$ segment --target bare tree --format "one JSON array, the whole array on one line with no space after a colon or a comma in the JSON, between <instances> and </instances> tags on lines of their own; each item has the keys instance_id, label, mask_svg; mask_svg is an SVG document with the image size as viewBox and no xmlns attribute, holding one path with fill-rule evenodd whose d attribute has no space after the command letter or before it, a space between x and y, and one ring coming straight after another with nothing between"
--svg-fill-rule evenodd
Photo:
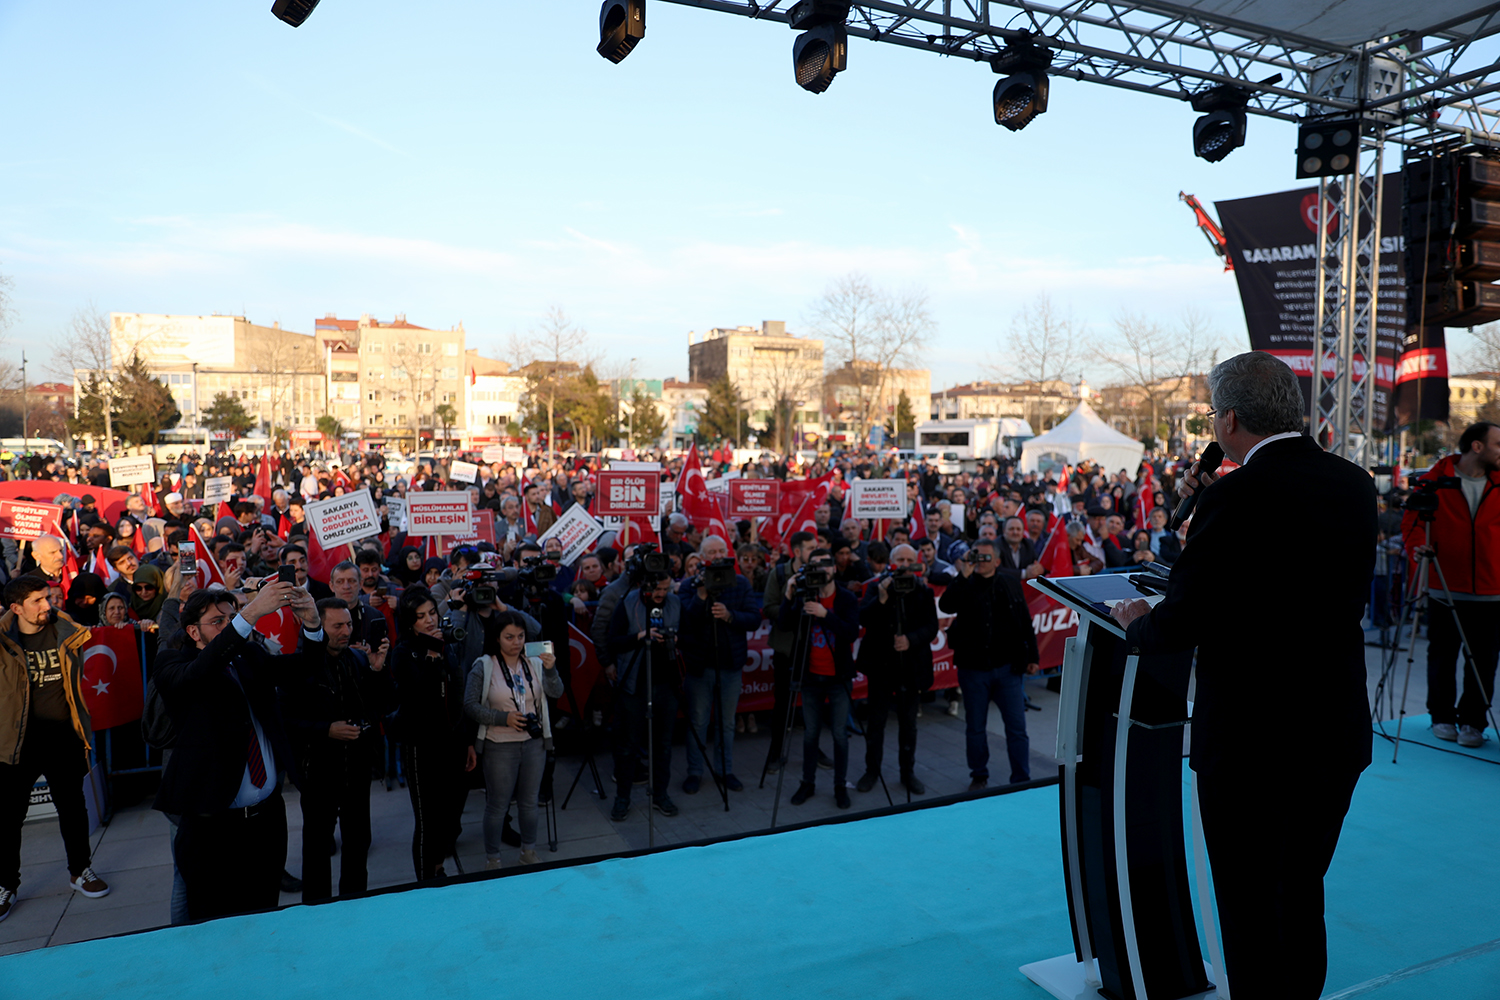
<instances>
[{"instance_id":1,"label":"bare tree","mask_svg":"<svg viewBox=\"0 0 1500 1000\"><path fill-rule=\"evenodd\" d=\"M1061 313L1055 308L1049 296L1044 293L1020 309L1012 318L1008 333L1001 338L999 359L990 366L999 377L1008 380L1042 383L1053 381L1071 382L1083 357L1080 349L1085 332L1069 314Z\"/></svg>"},{"instance_id":2,"label":"bare tree","mask_svg":"<svg viewBox=\"0 0 1500 1000\"><path fill-rule=\"evenodd\" d=\"M1112 369L1128 389L1150 410L1150 436L1157 437L1162 412L1168 399L1184 388L1185 381L1203 372L1215 362L1222 343L1201 314L1189 310L1174 330L1136 314L1122 313L1115 321L1116 333L1114 342L1094 351L1096 360Z\"/></svg>"},{"instance_id":3,"label":"bare tree","mask_svg":"<svg viewBox=\"0 0 1500 1000\"><path fill-rule=\"evenodd\" d=\"M829 345L828 360L843 364L832 381L838 388L852 388L852 406L857 440L864 441L870 425L883 422L893 402L887 399L894 369L915 365L918 353L935 331L926 293L918 289L900 294L876 287L863 274L853 273L836 280L812 306L812 326Z\"/></svg>"},{"instance_id":4,"label":"bare tree","mask_svg":"<svg viewBox=\"0 0 1500 1000\"><path fill-rule=\"evenodd\" d=\"M117 394L119 381L115 369L110 317L91 305L76 311L70 319L67 333L54 349L50 368L55 377L74 385L77 394L99 400L103 416L106 447L113 446L112 407Z\"/></svg>"},{"instance_id":5,"label":"bare tree","mask_svg":"<svg viewBox=\"0 0 1500 1000\"><path fill-rule=\"evenodd\" d=\"M290 422L285 416L302 374L318 371L318 360L314 338L288 331L274 330L260 333L244 346L245 364L260 376L259 380L268 391L270 407L269 420L273 441L277 432L277 415L279 410L290 434Z\"/></svg>"},{"instance_id":6,"label":"bare tree","mask_svg":"<svg viewBox=\"0 0 1500 1000\"><path fill-rule=\"evenodd\" d=\"M1490 323L1473 329L1469 331L1475 342L1471 349L1463 353L1459 362L1461 370L1477 372L1500 372L1500 323Z\"/></svg>"},{"instance_id":7,"label":"bare tree","mask_svg":"<svg viewBox=\"0 0 1500 1000\"><path fill-rule=\"evenodd\" d=\"M548 308L539 328L529 334L531 347L527 372L530 392L535 400L547 409L548 451L557 452L555 432L556 412L559 401L566 397L566 384L581 366L578 359L586 350L587 332L571 323L561 306L553 305Z\"/></svg>"},{"instance_id":8,"label":"bare tree","mask_svg":"<svg viewBox=\"0 0 1500 1000\"><path fill-rule=\"evenodd\" d=\"M819 368L809 364L808 359L801 356L803 348L789 347L781 350L757 350L758 357L752 376L751 395L769 401L769 407L774 415L774 425L777 449L782 455L790 455L795 449L793 415L817 395L820 388L818 376Z\"/></svg>"}]
</instances>

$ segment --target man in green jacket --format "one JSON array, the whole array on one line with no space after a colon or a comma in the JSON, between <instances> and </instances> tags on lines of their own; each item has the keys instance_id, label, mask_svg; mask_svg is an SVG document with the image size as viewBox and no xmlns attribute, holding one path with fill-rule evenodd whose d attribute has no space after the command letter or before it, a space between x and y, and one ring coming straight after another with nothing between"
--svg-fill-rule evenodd
<instances>
[{"instance_id":1,"label":"man in green jacket","mask_svg":"<svg viewBox=\"0 0 1500 1000\"><path fill-rule=\"evenodd\" d=\"M92 633L50 609L48 581L40 576L24 575L8 583L0 597L9 609L0 618L0 921L13 909L20 880L20 850L23 827L36 778L45 775L59 819L73 889L95 899L109 893L109 886L91 870L88 822L82 784L87 771L92 729L81 691L82 662L79 654Z\"/></svg>"}]
</instances>

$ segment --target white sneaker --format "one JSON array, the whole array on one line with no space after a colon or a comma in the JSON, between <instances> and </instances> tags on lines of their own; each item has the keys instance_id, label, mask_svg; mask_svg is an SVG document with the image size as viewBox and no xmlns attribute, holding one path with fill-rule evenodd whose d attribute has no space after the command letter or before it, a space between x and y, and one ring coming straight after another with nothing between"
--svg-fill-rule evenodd
<instances>
[{"instance_id":1,"label":"white sneaker","mask_svg":"<svg viewBox=\"0 0 1500 1000\"><path fill-rule=\"evenodd\" d=\"M1468 748L1478 748L1486 742L1486 738L1482 730L1472 726L1464 725L1459 730L1457 741L1460 746Z\"/></svg>"},{"instance_id":2,"label":"white sneaker","mask_svg":"<svg viewBox=\"0 0 1500 1000\"><path fill-rule=\"evenodd\" d=\"M960 702L956 700L948 702L947 707L947 714L952 717L956 717L959 715L960 707Z\"/></svg>"},{"instance_id":3,"label":"white sneaker","mask_svg":"<svg viewBox=\"0 0 1500 1000\"><path fill-rule=\"evenodd\" d=\"M8 889L0 888L0 921L4 921L14 907L16 900L15 891Z\"/></svg>"},{"instance_id":4,"label":"white sneaker","mask_svg":"<svg viewBox=\"0 0 1500 1000\"><path fill-rule=\"evenodd\" d=\"M99 898L109 894L111 888L90 868L86 868L83 873L72 879L70 883L74 890L80 892L90 898Z\"/></svg>"},{"instance_id":5,"label":"white sneaker","mask_svg":"<svg viewBox=\"0 0 1500 1000\"><path fill-rule=\"evenodd\" d=\"M500 870L503 866L502 860L497 858L486 859L485 870Z\"/></svg>"},{"instance_id":6,"label":"white sneaker","mask_svg":"<svg viewBox=\"0 0 1500 1000\"><path fill-rule=\"evenodd\" d=\"M1440 739L1447 741L1454 741L1458 739L1458 732L1457 727L1453 724L1442 723L1432 724L1431 729L1434 737Z\"/></svg>"}]
</instances>

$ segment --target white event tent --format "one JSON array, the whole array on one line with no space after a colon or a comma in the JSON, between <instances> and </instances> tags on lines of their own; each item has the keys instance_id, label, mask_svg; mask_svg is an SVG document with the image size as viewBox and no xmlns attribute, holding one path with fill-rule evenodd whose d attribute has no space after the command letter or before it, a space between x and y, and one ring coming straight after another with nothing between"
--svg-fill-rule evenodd
<instances>
[{"instance_id":1,"label":"white event tent","mask_svg":"<svg viewBox=\"0 0 1500 1000\"><path fill-rule=\"evenodd\" d=\"M1058 468L1064 463L1074 467L1081 461L1093 461L1111 473L1124 469L1134 475L1144 454L1144 447L1141 442L1115 430L1102 420L1087 403L1080 403L1073 413L1052 429L1025 442L1022 449L1021 468L1022 472L1045 471Z\"/></svg>"}]
</instances>

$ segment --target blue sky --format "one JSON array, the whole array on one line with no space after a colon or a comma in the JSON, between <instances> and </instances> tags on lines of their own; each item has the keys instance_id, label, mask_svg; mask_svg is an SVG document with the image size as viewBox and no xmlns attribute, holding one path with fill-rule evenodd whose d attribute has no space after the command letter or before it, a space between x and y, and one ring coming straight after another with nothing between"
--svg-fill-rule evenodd
<instances>
[{"instance_id":1,"label":"blue sky","mask_svg":"<svg viewBox=\"0 0 1500 1000\"><path fill-rule=\"evenodd\" d=\"M76 310L241 314L311 334L315 316L405 313L410 321L440 328L463 321L470 345L494 352L556 304L590 332L594 349L619 363L637 356L637 375L686 377L687 331L780 318L802 332L813 301L833 279L855 270L890 288L925 288L940 329L927 355L935 389L981 376L1003 357L1004 333L1016 308L1045 292L1104 340L1122 309L1173 322L1188 308L1204 312L1231 347L1245 344L1238 294L1176 196L1183 189L1208 203L1293 187L1293 126L1252 119L1248 145L1216 165L1191 156L1192 111L1184 103L1054 80L1050 112L1014 135L991 122L989 67L852 39L847 70L824 95L804 93L791 80L789 28L652 1L646 40L618 67L596 55L598 3L325 0L300 30L273 19L268 0L61 3L0 1L0 273L12 277L16 316L4 350L41 360Z\"/></svg>"}]
</instances>

